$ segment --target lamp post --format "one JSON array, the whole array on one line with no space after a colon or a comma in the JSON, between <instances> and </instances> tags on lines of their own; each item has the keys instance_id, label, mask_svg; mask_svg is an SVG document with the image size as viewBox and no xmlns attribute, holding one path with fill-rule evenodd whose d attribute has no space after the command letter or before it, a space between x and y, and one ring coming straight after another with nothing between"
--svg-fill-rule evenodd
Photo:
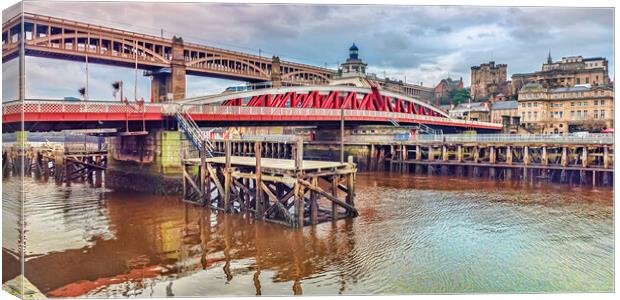
<instances>
[{"instance_id":1,"label":"lamp post","mask_svg":"<svg viewBox=\"0 0 620 300\"><path fill-rule=\"evenodd\" d=\"M86 50L85 63L86 79L85 92L84 99L87 100L89 99L89 77L88 62L89 64L88 57L88 49L89 51L88 47ZM89 48L90 46L90 42L88 46Z\"/></svg>"},{"instance_id":2,"label":"lamp post","mask_svg":"<svg viewBox=\"0 0 620 300\"><path fill-rule=\"evenodd\" d=\"M135 63L134 78L134 100L137 101L137 85L138 67L138 54L137 45L137 41L138 40L134 41Z\"/></svg>"},{"instance_id":3,"label":"lamp post","mask_svg":"<svg viewBox=\"0 0 620 300\"><path fill-rule=\"evenodd\" d=\"M340 163L344 163L344 103L341 103L341 107L340 111L341 111L340 130Z\"/></svg>"}]
</instances>

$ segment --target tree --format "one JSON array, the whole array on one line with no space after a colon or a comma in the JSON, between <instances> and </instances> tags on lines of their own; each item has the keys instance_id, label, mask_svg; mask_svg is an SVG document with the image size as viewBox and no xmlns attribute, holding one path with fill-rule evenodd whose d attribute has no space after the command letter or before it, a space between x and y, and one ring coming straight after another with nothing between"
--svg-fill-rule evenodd
<instances>
[{"instance_id":1,"label":"tree","mask_svg":"<svg viewBox=\"0 0 620 300\"><path fill-rule=\"evenodd\" d=\"M456 106L457 104L468 102L470 98L470 94L468 90L466 89L459 89L457 90L451 91L450 95L452 103Z\"/></svg>"},{"instance_id":2,"label":"tree","mask_svg":"<svg viewBox=\"0 0 620 300\"><path fill-rule=\"evenodd\" d=\"M86 100L86 91L85 87L82 87L78 89L78 91L80 95L83 99L84 100Z\"/></svg>"},{"instance_id":3,"label":"tree","mask_svg":"<svg viewBox=\"0 0 620 300\"><path fill-rule=\"evenodd\" d=\"M120 90L120 93L121 101L123 101L123 96L122 85L123 85L122 81L116 81L111 84L113 89L113 96L115 99L117 94Z\"/></svg>"}]
</instances>

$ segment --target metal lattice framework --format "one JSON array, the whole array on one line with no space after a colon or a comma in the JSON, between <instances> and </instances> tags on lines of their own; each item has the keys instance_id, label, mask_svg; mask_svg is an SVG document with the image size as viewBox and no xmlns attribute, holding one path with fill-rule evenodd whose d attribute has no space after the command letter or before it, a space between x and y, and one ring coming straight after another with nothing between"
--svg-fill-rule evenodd
<instances>
[{"instance_id":1,"label":"metal lattice framework","mask_svg":"<svg viewBox=\"0 0 620 300\"><path fill-rule=\"evenodd\" d=\"M21 121L22 113L25 122L93 122L118 121L160 121L180 110L190 114L193 120L197 122L206 121L220 121L227 122L250 121L281 122L296 121L317 123L318 122L339 121L343 112L347 121L376 122L389 122L393 120L404 123L413 123L465 128L472 128L498 130L503 129L501 124L447 118L441 111L434 111L431 115L429 107L422 108L427 114L416 114L414 109L399 112L387 110L352 109L345 105L345 110L330 108L315 108L310 105L300 107L303 102L313 103L312 98L306 95L304 102L300 98L298 107L237 106L232 104L239 102L239 94L231 95L229 100L218 99L224 105L217 105L216 98L204 101L209 103L191 102L167 104L149 103L142 105L131 103L127 104L109 101L71 101L49 100L33 100L4 102L2 106L2 124L16 123ZM277 97L269 97L274 104ZM288 102L293 97L289 93ZM261 96L253 98L257 101ZM418 113L423 111L417 107ZM367 96L359 96L363 99ZM269 98L265 96L263 100Z\"/></svg>"},{"instance_id":2,"label":"metal lattice framework","mask_svg":"<svg viewBox=\"0 0 620 300\"><path fill-rule=\"evenodd\" d=\"M186 42L178 45L171 39L63 19L24 12L25 44L26 54L65 59L84 59L86 55L94 62L102 62L120 65L133 65L137 59L141 68L149 69L153 68L170 67L171 63L178 58L185 66L188 73L206 76L219 76L247 81L271 81L272 71L272 59L250 54ZM335 74L334 70L291 62L281 61L279 65L282 82L301 84L325 84ZM2 39L3 63L17 56L20 42L20 14L3 24Z\"/></svg>"},{"instance_id":3,"label":"metal lattice framework","mask_svg":"<svg viewBox=\"0 0 620 300\"><path fill-rule=\"evenodd\" d=\"M338 109L390 112L426 116L449 118L445 112L438 108L416 99L391 92L374 93L372 89L346 86L305 86L303 87L294 87L274 88L202 97L190 98L179 102L183 104L212 104L217 103L226 106L259 107L311 109Z\"/></svg>"}]
</instances>

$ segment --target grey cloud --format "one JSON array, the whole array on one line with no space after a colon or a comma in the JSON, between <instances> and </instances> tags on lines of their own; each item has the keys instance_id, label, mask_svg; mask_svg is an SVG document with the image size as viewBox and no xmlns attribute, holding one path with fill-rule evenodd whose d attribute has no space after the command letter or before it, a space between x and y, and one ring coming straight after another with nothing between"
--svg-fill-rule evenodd
<instances>
[{"instance_id":1,"label":"grey cloud","mask_svg":"<svg viewBox=\"0 0 620 300\"><path fill-rule=\"evenodd\" d=\"M549 8L450 6L308 5L268 5L170 3L117 3L113 2L87 3L74 2L66 3L27 2L26 10L157 35L162 27L167 36L180 35L187 41L255 53L261 48L264 56L278 55L285 59L318 65L326 63L331 67L346 59L348 46L355 41L360 47L360 55L372 68L389 70L395 74L408 74L408 80L435 84L439 76L462 76L468 84L470 66L491 60L508 64L509 73L530 72L539 69L549 48L555 57L572 55L605 56L610 60L610 70L613 70L613 10L600 8ZM206 91L212 86L219 88L235 82L206 81L194 77L187 90Z\"/></svg>"}]
</instances>

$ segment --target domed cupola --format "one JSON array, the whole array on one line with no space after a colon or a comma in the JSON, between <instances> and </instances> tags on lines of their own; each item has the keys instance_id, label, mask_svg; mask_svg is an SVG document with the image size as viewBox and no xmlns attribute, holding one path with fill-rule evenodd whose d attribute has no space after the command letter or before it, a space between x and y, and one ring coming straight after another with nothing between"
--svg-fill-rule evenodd
<instances>
[{"instance_id":1,"label":"domed cupola","mask_svg":"<svg viewBox=\"0 0 620 300\"><path fill-rule=\"evenodd\" d=\"M358 58L358 47L357 47L354 42L351 47L349 49L349 58L357 60Z\"/></svg>"}]
</instances>

